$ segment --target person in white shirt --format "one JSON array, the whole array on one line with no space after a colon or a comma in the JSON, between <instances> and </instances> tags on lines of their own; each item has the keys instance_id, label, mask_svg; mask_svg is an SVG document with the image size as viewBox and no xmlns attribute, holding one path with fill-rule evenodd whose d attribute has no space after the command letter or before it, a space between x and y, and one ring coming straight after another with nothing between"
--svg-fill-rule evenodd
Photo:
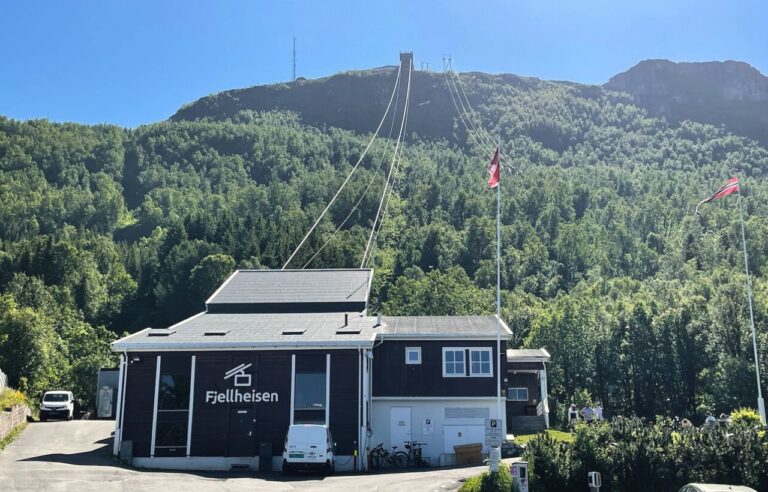
<instances>
[{"instance_id":1,"label":"person in white shirt","mask_svg":"<svg viewBox=\"0 0 768 492\"><path fill-rule=\"evenodd\" d=\"M585 421L589 423L592 421L593 412L591 407L587 405L581 410L581 413Z\"/></svg>"},{"instance_id":2,"label":"person in white shirt","mask_svg":"<svg viewBox=\"0 0 768 492\"><path fill-rule=\"evenodd\" d=\"M568 411L568 417L569 423L574 423L578 421L578 415L579 413L575 403L571 403L571 404Z\"/></svg>"},{"instance_id":3,"label":"person in white shirt","mask_svg":"<svg viewBox=\"0 0 768 492\"><path fill-rule=\"evenodd\" d=\"M602 421L603 419L603 409L602 404L599 400L593 409L593 413L595 421Z\"/></svg>"}]
</instances>

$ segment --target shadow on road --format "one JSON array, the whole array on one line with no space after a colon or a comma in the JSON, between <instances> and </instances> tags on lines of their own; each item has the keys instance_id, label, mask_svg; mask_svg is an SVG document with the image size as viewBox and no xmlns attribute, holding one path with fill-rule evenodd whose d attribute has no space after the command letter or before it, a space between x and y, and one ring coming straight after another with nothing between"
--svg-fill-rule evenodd
<instances>
[{"instance_id":1,"label":"shadow on road","mask_svg":"<svg viewBox=\"0 0 768 492\"><path fill-rule=\"evenodd\" d=\"M95 442L106 444L94 450L78 453L69 454L59 453L54 453L37 456L21 459L18 461L43 462L60 463L73 465L90 466L116 466L116 461L112 458L111 451L111 438Z\"/></svg>"}]
</instances>

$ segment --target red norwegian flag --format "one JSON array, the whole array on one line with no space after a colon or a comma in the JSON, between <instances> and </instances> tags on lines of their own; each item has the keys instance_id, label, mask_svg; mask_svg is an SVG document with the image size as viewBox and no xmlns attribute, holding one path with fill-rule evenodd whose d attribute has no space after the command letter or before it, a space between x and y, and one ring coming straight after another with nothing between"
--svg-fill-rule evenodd
<instances>
[{"instance_id":1,"label":"red norwegian flag","mask_svg":"<svg viewBox=\"0 0 768 492\"><path fill-rule=\"evenodd\" d=\"M500 182L500 162L499 151L498 147L497 147L490 165L488 169L490 176L488 183L489 188L494 188L498 186Z\"/></svg>"},{"instance_id":2,"label":"red norwegian flag","mask_svg":"<svg viewBox=\"0 0 768 492\"><path fill-rule=\"evenodd\" d=\"M735 192L739 192L739 177L733 177L726 182L722 187L717 190L714 194L698 203L695 209L696 215L700 215L699 208L702 204L707 203L726 196L730 194Z\"/></svg>"}]
</instances>

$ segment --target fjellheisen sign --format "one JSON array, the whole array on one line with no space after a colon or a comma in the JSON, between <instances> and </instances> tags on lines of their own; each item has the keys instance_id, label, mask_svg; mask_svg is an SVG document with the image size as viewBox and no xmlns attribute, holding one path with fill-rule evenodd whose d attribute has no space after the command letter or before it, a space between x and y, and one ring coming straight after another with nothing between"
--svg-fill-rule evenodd
<instances>
[{"instance_id":1,"label":"fjellheisen sign","mask_svg":"<svg viewBox=\"0 0 768 492\"><path fill-rule=\"evenodd\" d=\"M252 375L245 372L253 364L241 364L226 372L224 378L226 380L233 378L235 388L222 391L211 390L205 391L205 402L214 405L220 403L255 403L278 402L280 396L275 392L258 392L252 388Z\"/></svg>"},{"instance_id":2,"label":"fjellheisen sign","mask_svg":"<svg viewBox=\"0 0 768 492\"><path fill-rule=\"evenodd\" d=\"M245 391L241 391L237 389L228 389L222 392L216 391L206 391L205 402L210 404L225 403L249 403L278 402L278 394L275 392L256 392L255 390Z\"/></svg>"}]
</instances>

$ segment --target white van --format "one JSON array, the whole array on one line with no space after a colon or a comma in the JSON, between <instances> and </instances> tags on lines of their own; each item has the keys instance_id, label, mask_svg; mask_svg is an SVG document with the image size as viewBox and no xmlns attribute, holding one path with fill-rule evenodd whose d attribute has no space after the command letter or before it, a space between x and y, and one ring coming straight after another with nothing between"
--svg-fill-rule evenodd
<instances>
[{"instance_id":1,"label":"white van","mask_svg":"<svg viewBox=\"0 0 768 492\"><path fill-rule=\"evenodd\" d=\"M74 413L74 400L73 393L69 391L48 391L43 396L40 407L40 421L45 421L50 418L62 418L66 420L72 420Z\"/></svg>"},{"instance_id":2,"label":"white van","mask_svg":"<svg viewBox=\"0 0 768 492\"><path fill-rule=\"evenodd\" d=\"M334 456L335 445L330 431L326 425L304 424L296 424L289 427L284 446L282 472L286 474L296 470L307 470L312 469L319 470L329 473L333 473L335 469Z\"/></svg>"}]
</instances>

